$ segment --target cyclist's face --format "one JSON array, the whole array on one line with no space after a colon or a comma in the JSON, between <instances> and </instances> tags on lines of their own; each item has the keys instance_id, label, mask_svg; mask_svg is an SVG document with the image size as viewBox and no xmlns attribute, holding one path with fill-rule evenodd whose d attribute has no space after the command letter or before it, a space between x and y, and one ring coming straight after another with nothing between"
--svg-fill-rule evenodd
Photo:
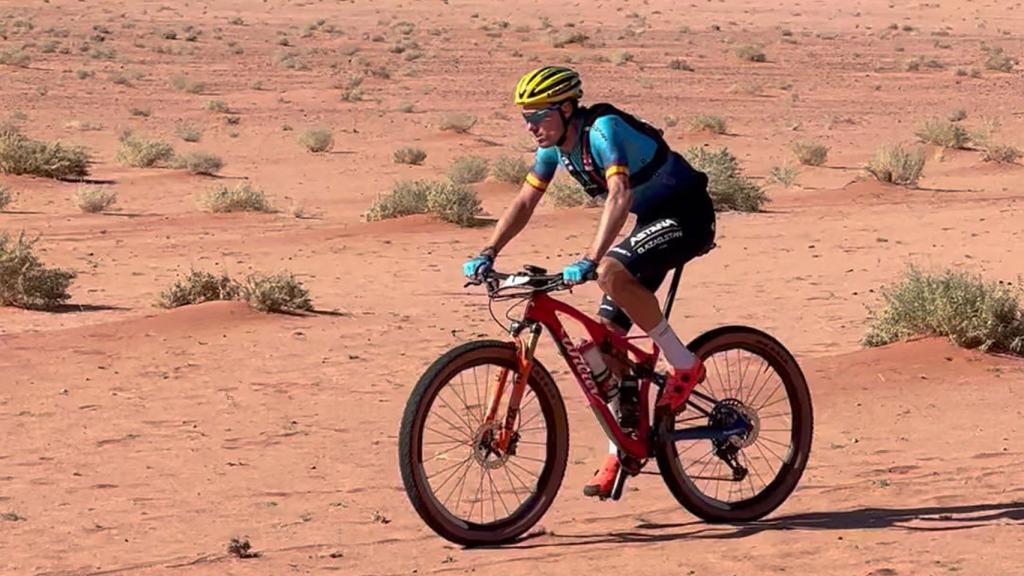
<instances>
[{"instance_id":1,"label":"cyclist's face","mask_svg":"<svg viewBox=\"0 0 1024 576\"><path fill-rule=\"evenodd\" d=\"M535 139L539 147L546 148L554 145L560 138L564 129L562 119L558 112L558 106L544 105L546 106L524 107L522 111L527 128Z\"/></svg>"}]
</instances>

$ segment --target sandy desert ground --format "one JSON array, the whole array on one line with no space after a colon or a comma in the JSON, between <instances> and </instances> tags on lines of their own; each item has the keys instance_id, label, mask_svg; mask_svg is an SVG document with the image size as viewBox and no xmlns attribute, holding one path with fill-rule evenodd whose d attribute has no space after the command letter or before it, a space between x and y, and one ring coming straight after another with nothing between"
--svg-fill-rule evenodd
<instances>
[{"instance_id":1,"label":"sandy desert ground","mask_svg":"<svg viewBox=\"0 0 1024 576\"><path fill-rule=\"evenodd\" d=\"M32 138L86 145L93 156L91 178L114 182L119 211L84 215L68 200L77 183L0 174L17 198L0 217L0 231L37 233L44 261L78 271L70 305L61 314L0 308L0 573L15 575L182 574L667 574L1024 575L1024 361L955 348L945 340L925 339L866 350L860 344L881 287L897 279L907 264L961 269L1012 282L1024 264L1024 166L984 163L976 150L930 150L924 176L916 190L880 184L862 170L880 142L911 142L920 121L964 109L970 128L998 118L1000 140L1024 147L1023 75L985 70L983 42L1024 58L1024 5L1011 0L712 2L364 1L3 1L0 51L22 51L32 58L25 66L0 65L0 121L15 121ZM774 199L763 214L721 213L718 249L688 267L672 324L685 337L724 323L748 323L773 333L795 352L809 378L816 416L814 447L803 481L785 505L764 521L742 526L706 526L679 508L656 475L640 475L620 502L591 502L580 493L605 448L600 431L549 341L539 350L565 395L573 431L569 468L558 498L531 538L501 550L463 550L437 537L416 517L402 489L395 452L399 421L412 384L440 352L476 336L500 337L480 290L462 288L461 262L483 245L488 229L459 228L424 215L367 224L361 214L399 179L440 178L457 155L523 154L524 131L510 102L511 87L522 72L543 62L572 62L584 72L588 99L613 101L648 118L680 117L667 134L673 146L728 146ZM268 315L228 301L164 310L153 306L158 294L190 267L232 272L292 270L310 290L318 315ZM561 267L589 242L601 210L542 206L527 231L504 252L499 264ZM227 162L217 178L162 168L127 168L115 161L118 130L127 127L187 150L213 151ZM208 214L197 209L195 195L215 184L244 179L264 188L281 211L273 214ZM802 167L795 187L786 189L765 179L799 138L832 147L824 167ZM475 186L488 216L497 217L516 187L491 180ZM318 125L334 130L334 151L312 155L296 143L298 133ZM686 120L700 113L721 115L730 127L723 136L690 131ZM475 114L480 120L468 134L443 132L437 123L449 111ZM409 144L429 153L423 166L396 166L391 152ZM592 41L554 48L544 19L557 31L582 30ZM240 560L225 551L231 537L247 537L260 557ZM208 84L202 95L175 91L169 82L178 73ZM733 53L740 44L761 44L768 62L743 62ZM199 143L185 143L174 135L181 119L204 129ZM592 310L600 289L585 284L568 301ZM359 102L340 98L349 78L366 75ZM214 98L228 103L235 126L203 106ZM418 42L416 60L390 50L403 38ZM943 67L906 71L907 60L936 58ZM306 65L292 70L275 62L288 49ZM672 58L685 58L694 71L671 69ZM312 217L294 218L291 205L302 205Z\"/></svg>"}]
</instances>

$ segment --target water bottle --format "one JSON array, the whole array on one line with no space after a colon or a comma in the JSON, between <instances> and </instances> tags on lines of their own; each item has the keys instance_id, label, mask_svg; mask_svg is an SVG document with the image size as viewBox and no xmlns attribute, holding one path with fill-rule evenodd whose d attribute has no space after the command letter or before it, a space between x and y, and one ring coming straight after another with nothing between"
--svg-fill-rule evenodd
<instances>
[{"instance_id":1,"label":"water bottle","mask_svg":"<svg viewBox=\"0 0 1024 576\"><path fill-rule=\"evenodd\" d=\"M591 341L584 340L577 348L590 368L592 377L604 401L609 402L613 400L618 393L618 384L617 379L613 377L604 359L603 355L596 344Z\"/></svg>"}]
</instances>

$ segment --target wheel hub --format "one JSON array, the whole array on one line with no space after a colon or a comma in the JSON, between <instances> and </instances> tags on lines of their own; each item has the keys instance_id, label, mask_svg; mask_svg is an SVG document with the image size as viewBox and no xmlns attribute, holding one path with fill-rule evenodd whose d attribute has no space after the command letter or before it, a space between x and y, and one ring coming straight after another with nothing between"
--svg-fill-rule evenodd
<instances>
[{"instance_id":1,"label":"wheel hub","mask_svg":"<svg viewBox=\"0 0 1024 576\"><path fill-rule=\"evenodd\" d=\"M507 450L501 450L497 443L501 433L501 426L497 423L484 424L477 430L474 440L473 457L480 466L489 469L497 469L504 466L510 455L514 455L519 438L518 432L513 433Z\"/></svg>"},{"instance_id":2,"label":"wheel hub","mask_svg":"<svg viewBox=\"0 0 1024 576\"><path fill-rule=\"evenodd\" d=\"M737 449L742 449L753 445L758 438L760 427L760 421L756 410L747 406L737 399L729 398L721 401L715 406L709 418L709 426L717 428L727 429L734 428L740 425L747 431L743 434L730 436L720 447L730 444Z\"/></svg>"}]
</instances>

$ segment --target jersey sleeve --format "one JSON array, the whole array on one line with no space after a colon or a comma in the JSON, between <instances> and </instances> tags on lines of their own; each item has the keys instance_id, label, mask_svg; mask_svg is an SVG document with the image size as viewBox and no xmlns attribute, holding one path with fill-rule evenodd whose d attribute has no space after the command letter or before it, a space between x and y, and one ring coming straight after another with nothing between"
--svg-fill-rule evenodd
<instances>
[{"instance_id":1,"label":"jersey sleeve","mask_svg":"<svg viewBox=\"0 0 1024 576\"><path fill-rule=\"evenodd\" d=\"M610 115L600 117L595 120L589 132L590 144L590 149L596 163L604 169L604 176L606 180L616 174L625 174L628 178L629 174L627 151L625 140L628 127L620 117Z\"/></svg>"},{"instance_id":2,"label":"jersey sleeve","mask_svg":"<svg viewBox=\"0 0 1024 576\"><path fill-rule=\"evenodd\" d=\"M526 175L526 182L538 190L545 191L555 174L559 164L559 152L553 147L547 148L539 148L536 153L534 165L531 171Z\"/></svg>"}]
</instances>

